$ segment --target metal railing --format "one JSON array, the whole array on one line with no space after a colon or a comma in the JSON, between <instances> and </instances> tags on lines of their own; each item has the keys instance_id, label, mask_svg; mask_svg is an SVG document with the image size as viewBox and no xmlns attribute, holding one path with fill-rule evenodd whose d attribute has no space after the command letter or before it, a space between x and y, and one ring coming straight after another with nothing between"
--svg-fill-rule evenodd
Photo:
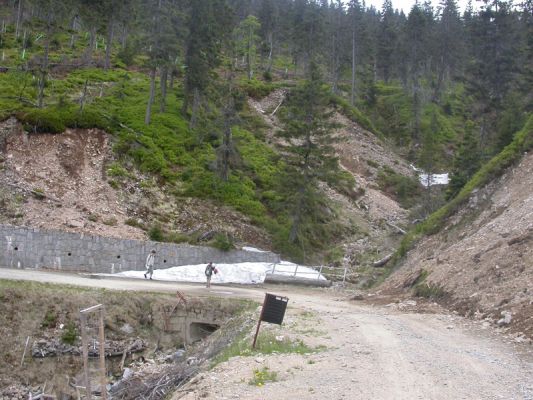
<instances>
[{"instance_id":1,"label":"metal railing","mask_svg":"<svg viewBox=\"0 0 533 400\"><path fill-rule=\"evenodd\" d=\"M313 271L303 270L299 269L300 265L293 265L281 264L273 263L272 266L271 274L276 274L276 268L278 271L278 275L286 275L295 277L298 275L308 279L313 279L320 280L321 275L327 278L322 274L327 274L328 278L339 278L335 281L341 281L345 283L347 272L347 267L337 267L321 266L317 269L314 267L305 267L308 268L313 269ZM312 275L308 278L304 275Z\"/></svg>"}]
</instances>

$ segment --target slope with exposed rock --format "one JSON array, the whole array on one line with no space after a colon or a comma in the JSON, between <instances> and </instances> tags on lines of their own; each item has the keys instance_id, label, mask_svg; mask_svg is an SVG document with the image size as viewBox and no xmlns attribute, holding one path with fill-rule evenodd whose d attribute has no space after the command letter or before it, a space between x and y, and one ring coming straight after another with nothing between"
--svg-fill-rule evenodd
<instances>
[{"instance_id":1,"label":"slope with exposed rock","mask_svg":"<svg viewBox=\"0 0 533 400\"><path fill-rule=\"evenodd\" d=\"M449 219L444 229L439 233L424 239L409 253L399 269L381 287L382 292L394 292L414 289L415 294L426 297L438 298L451 307L476 318L485 319L487 324L496 324L504 331L509 330L518 342L533 335L533 153L525 154L519 164L507 170L504 175L479 190L474 190L465 206Z\"/></svg>"},{"instance_id":2,"label":"slope with exposed rock","mask_svg":"<svg viewBox=\"0 0 533 400\"><path fill-rule=\"evenodd\" d=\"M215 232L227 232L237 240L269 249L271 245L266 233L254 226L247 217L227 207L217 206L205 199L187 198L178 200L162 188L150 177L139 174L133 167L128 171L131 176L116 176L111 172L115 158L112 149L113 137L98 129L70 129L60 134L28 134L14 118L0 123L0 138L2 142L0 178L0 223L88 233L99 235L135 239L146 239L148 230L157 224L169 230L190 238L210 240Z\"/></svg>"},{"instance_id":3,"label":"slope with exposed rock","mask_svg":"<svg viewBox=\"0 0 533 400\"><path fill-rule=\"evenodd\" d=\"M402 230L408 223L408 212L393 194L386 192L380 185L379 179L384 170L393 171L400 176L414 178L413 172L406 161L392 150L389 145L338 111L332 117L337 126L334 135L337 140L335 146L341 167L354 177L356 186L354 190L354 195L350 196L323 185L322 189L337 207L341 223L356 227L356 233L347 237L341 238L338 245L342 250L344 257L343 263L351 268L352 272L349 277L352 281L362 283L367 279L366 275L381 274L380 270L362 271L360 267L370 266L372 262L392 253L398 244ZM287 89L278 89L262 99L248 99L248 105L260 115L268 128L265 136L274 148L282 140L275 133L284 128L276 116L277 111L283 104Z\"/></svg>"}]
</instances>

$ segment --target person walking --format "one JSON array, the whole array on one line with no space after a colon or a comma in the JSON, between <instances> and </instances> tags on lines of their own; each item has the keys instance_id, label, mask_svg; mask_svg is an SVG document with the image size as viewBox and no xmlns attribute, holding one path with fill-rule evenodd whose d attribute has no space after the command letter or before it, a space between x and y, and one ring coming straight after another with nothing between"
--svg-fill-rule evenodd
<instances>
[{"instance_id":1,"label":"person walking","mask_svg":"<svg viewBox=\"0 0 533 400\"><path fill-rule=\"evenodd\" d=\"M147 271L144 275L145 279L147 279L147 275L149 275L149 279L152 280L153 270L154 272L155 256L156 252L155 249L152 249L148 256L147 255L145 266Z\"/></svg>"},{"instance_id":2,"label":"person walking","mask_svg":"<svg viewBox=\"0 0 533 400\"><path fill-rule=\"evenodd\" d=\"M218 272L216 268L211 261L206 267L205 271L206 279L207 277L207 282L206 287L209 288L211 287L211 280L213 273L216 274Z\"/></svg>"}]
</instances>

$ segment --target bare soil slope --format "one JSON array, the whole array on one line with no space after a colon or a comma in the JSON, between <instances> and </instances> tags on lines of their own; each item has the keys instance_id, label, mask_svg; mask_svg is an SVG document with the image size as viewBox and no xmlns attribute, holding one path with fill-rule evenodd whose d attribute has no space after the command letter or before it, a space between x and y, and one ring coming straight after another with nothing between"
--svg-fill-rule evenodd
<instances>
[{"instance_id":1,"label":"bare soil slope","mask_svg":"<svg viewBox=\"0 0 533 400\"><path fill-rule=\"evenodd\" d=\"M486 318L489 323L499 323L503 330L514 332L518 341L524 336L533 337L533 154L526 154L518 166L508 170L506 174L472 195L467 206L450 220L442 232L424 239L415 249L409 252L403 264L381 288L385 291L405 290L410 288L423 270L428 274L425 283L441 294L449 305L477 318Z\"/></svg>"},{"instance_id":2,"label":"bare soil slope","mask_svg":"<svg viewBox=\"0 0 533 400\"><path fill-rule=\"evenodd\" d=\"M117 179L109 176L107 171L114 158L112 150L112 137L105 132L95 129L70 129L60 134L28 134L14 118L0 123L0 222L36 227L142 240L147 238L146 232L137 225L147 229L156 223L174 231L187 234L226 231L239 240L269 249L271 244L265 232L253 226L247 217L231 209L218 206L205 200L187 198L178 200L173 196L167 194L154 180L135 172L134 167L129 171L134 177Z\"/></svg>"}]
</instances>

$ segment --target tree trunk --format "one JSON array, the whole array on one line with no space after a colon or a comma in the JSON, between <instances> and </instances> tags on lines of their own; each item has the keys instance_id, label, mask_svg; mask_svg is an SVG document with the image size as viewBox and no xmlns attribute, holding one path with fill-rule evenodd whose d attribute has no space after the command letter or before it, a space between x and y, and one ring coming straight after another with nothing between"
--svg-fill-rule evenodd
<instances>
[{"instance_id":1,"label":"tree trunk","mask_svg":"<svg viewBox=\"0 0 533 400\"><path fill-rule=\"evenodd\" d=\"M267 67L266 71L269 72L271 71L273 62L273 34L271 31L269 34L269 50Z\"/></svg>"},{"instance_id":2,"label":"tree trunk","mask_svg":"<svg viewBox=\"0 0 533 400\"><path fill-rule=\"evenodd\" d=\"M299 194L296 207L294 213L292 217L292 223L288 239L290 243L295 243L298 238L298 232L300 227L301 221L303 204L303 200L305 189L303 183L299 190Z\"/></svg>"},{"instance_id":3,"label":"tree trunk","mask_svg":"<svg viewBox=\"0 0 533 400\"><path fill-rule=\"evenodd\" d=\"M168 67L164 66L161 70L160 84L161 88L161 92L160 111L161 113L165 112L166 104L167 89Z\"/></svg>"},{"instance_id":4,"label":"tree trunk","mask_svg":"<svg viewBox=\"0 0 533 400\"><path fill-rule=\"evenodd\" d=\"M415 77L413 84L413 91L414 89L413 98L414 124L413 132L415 143L420 143L420 132L421 106L420 91L420 87L418 77Z\"/></svg>"},{"instance_id":5,"label":"tree trunk","mask_svg":"<svg viewBox=\"0 0 533 400\"><path fill-rule=\"evenodd\" d=\"M15 37L18 38L19 36L19 31L21 22L22 14L22 4L23 0L19 0L18 5L17 16L16 20Z\"/></svg>"},{"instance_id":6,"label":"tree trunk","mask_svg":"<svg viewBox=\"0 0 533 400\"><path fill-rule=\"evenodd\" d=\"M172 91L174 87L174 82L175 78L174 73L174 65L170 66L169 73L168 73L170 78L169 81L169 91Z\"/></svg>"},{"instance_id":7,"label":"tree trunk","mask_svg":"<svg viewBox=\"0 0 533 400\"><path fill-rule=\"evenodd\" d=\"M96 27L92 26L90 30L90 37L89 44L85 52L84 57L84 61L86 64L92 62L93 50L95 46L96 38Z\"/></svg>"},{"instance_id":8,"label":"tree trunk","mask_svg":"<svg viewBox=\"0 0 533 400\"><path fill-rule=\"evenodd\" d=\"M248 75L248 79L251 80L253 75L252 62L252 56L251 52L252 52L253 33L252 28L250 28L249 33L247 48L246 59L247 69Z\"/></svg>"},{"instance_id":9,"label":"tree trunk","mask_svg":"<svg viewBox=\"0 0 533 400\"><path fill-rule=\"evenodd\" d=\"M51 17L49 14L47 24L47 29L45 41L45 49L43 61L41 67L41 75L39 83L38 102L38 108L42 108L44 100L44 91L46 80L48 66L49 52L49 48L51 32Z\"/></svg>"},{"instance_id":10,"label":"tree trunk","mask_svg":"<svg viewBox=\"0 0 533 400\"><path fill-rule=\"evenodd\" d=\"M108 33L106 46L106 50L104 67L106 70L110 68L110 59L111 55L112 45L114 34L114 26L113 17L109 22L108 29Z\"/></svg>"},{"instance_id":11,"label":"tree trunk","mask_svg":"<svg viewBox=\"0 0 533 400\"><path fill-rule=\"evenodd\" d=\"M87 92L88 83L88 79L86 79L84 86L83 93L82 91L82 96L80 99L80 104L79 113L81 114L83 111L84 106Z\"/></svg>"},{"instance_id":12,"label":"tree trunk","mask_svg":"<svg viewBox=\"0 0 533 400\"><path fill-rule=\"evenodd\" d=\"M194 96L193 101L192 112L189 126L192 130L196 127L198 114L200 106L200 94L198 88L194 88Z\"/></svg>"},{"instance_id":13,"label":"tree trunk","mask_svg":"<svg viewBox=\"0 0 533 400\"><path fill-rule=\"evenodd\" d=\"M150 74L150 91L149 98L146 109L145 120L145 125L149 125L151 121L151 110L155 95L155 84L156 72L156 68L154 65L151 69Z\"/></svg>"},{"instance_id":14,"label":"tree trunk","mask_svg":"<svg viewBox=\"0 0 533 400\"><path fill-rule=\"evenodd\" d=\"M75 40L76 36L74 32L73 34L72 32L69 45L72 50L74 48ZM74 16L71 27L72 31L74 31L76 27L76 24L77 16Z\"/></svg>"},{"instance_id":15,"label":"tree trunk","mask_svg":"<svg viewBox=\"0 0 533 400\"><path fill-rule=\"evenodd\" d=\"M123 27L121 37L121 43L122 49L124 49L126 48L127 40L127 28L126 24L123 24Z\"/></svg>"},{"instance_id":16,"label":"tree trunk","mask_svg":"<svg viewBox=\"0 0 533 400\"><path fill-rule=\"evenodd\" d=\"M229 163L231 148L231 143L232 139L231 135L231 126L230 122L227 117L224 126L223 142L221 152L221 162L222 166L221 177L226 183L229 178Z\"/></svg>"},{"instance_id":17,"label":"tree trunk","mask_svg":"<svg viewBox=\"0 0 533 400\"><path fill-rule=\"evenodd\" d=\"M354 106L355 102L356 80L356 37L355 28L352 33L352 67L351 88L351 94L350 101L352 106Z\"/></svg>"}]
</instances>

